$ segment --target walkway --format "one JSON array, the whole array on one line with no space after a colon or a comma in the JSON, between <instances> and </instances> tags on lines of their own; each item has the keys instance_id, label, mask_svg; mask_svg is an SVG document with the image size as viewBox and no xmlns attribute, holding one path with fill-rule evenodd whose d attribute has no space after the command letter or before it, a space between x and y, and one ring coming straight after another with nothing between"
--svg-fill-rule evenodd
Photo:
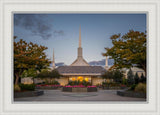
<instances>
[{"instance_id":1,"label":"walkway","mask_svg":"<svg viewBox=\"0 0 160 115\"><path fill-rule=\"evenodd\" d=\"M66 92L62 92L59 90L44 90L44 95L35 97L16 98L15 97L15 102L23 101L27 101L28 102L33 101L37 102L44 101L50 102L57 101L64 101L62 102L67 101L104 101L102 102L107 101L141 101L145 102L147 100L143 98L139 98L125 97L119 96L116 94L116 90L100 90L97 92L78 93Z\"/></svg>"}]
</instances>

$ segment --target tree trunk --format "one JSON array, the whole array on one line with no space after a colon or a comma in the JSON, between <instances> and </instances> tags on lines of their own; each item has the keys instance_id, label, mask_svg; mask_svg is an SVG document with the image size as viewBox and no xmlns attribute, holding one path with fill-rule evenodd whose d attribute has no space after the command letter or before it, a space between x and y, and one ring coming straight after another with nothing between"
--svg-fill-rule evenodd
<instances>
[{"instance_id":1,"label":"tree trunk","mask_svg":"<svg viewBox=\"0 0 160 115\"><path fill-rule=\"evenodd\" d=\"M19 74L15 74L16 76L15 86L16 85L17 85L19 81Z\"/></svg>"}]
</instances>

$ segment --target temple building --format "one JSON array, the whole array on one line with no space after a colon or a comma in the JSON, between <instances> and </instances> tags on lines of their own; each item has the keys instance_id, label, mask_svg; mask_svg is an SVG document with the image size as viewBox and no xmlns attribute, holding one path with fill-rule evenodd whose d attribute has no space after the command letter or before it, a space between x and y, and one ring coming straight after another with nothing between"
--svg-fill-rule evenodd
<instances>
[{"instance_id":1,"label":"temple building","mask_svg":"<svg viewBox=\"0 0 160 115\"><path fill-rule=\"evenodd\" d=\"M61 79L55 79L62 85L67 85L69 81L81 80L79 81L85 80L91 83L92 85L101 84L103 80L101 77L101 76L106 70L107 68L108 70L108 60L106 60L106 69L101 66L90 66L87 62L83 57L83 51L81 43L81 27L79 30L79 41L78 54L77 58L71 65L67 66L60 66L57 68L56 68L63 77L59 78ZM53 55L53 68L55 68L54 53Z\"/></svg>"}]
</instances>

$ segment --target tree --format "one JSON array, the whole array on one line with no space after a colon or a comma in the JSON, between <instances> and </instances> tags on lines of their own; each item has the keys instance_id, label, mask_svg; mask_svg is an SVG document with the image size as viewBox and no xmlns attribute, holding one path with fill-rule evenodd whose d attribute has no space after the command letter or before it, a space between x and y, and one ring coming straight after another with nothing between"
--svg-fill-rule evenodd
<instances>
[{"instance_id":1,"label":"tree","mask_svg":"<svg viewBox=\"0 0 160 115\"><path fill-rule=\"evenodd\" d=\"M131 69L130 69L128 73L127 74L128 79L127 77L128 80L128 84L131 85L135 83L134 78L134 76Z\"/></svg>"},{"instance_id":2,"label":"tree","mask_svg":"<svg viewBox=\"0 0 160 115\"><path fill-rule=\"evenodd\" d=\"M24 71L25 70L29 70L27 69L33 68L40 71L41 69L46 68L48 67L51 62L47 57L44 51L48 48L44 46L40 46L31 42L27 43L27 42L21 39L18 42L14 41L14 76L16 77L15 84L18 84L19 77L21 76ZM16 39L16 37L13 38Z\"/></svg>"},{"instance_id":3,"label":"tree","mask_svg":"<svg viewBox=\"0 0 160 115\"><path fill-rule=\"evenodd\" d=\"M37 78L43 79L47 79L44 81L48 82L47 78L48 78L50 70L46 69L42 69L40 73L37 74Z\"/></svg>"},{"instance_id":4,"label":"tree","mask_svg":"<svg viewBox=\"0 0 160 115\"><path fill-rule=\"evenodd\" d=\"M139 82L139 77L137 73L137 71L134 77L135 83L136 84L140 83Z\"/></svg>"},{"instance_id":5,"label":"tree","mask_svg":"<svg viewBox=\"0 0 160 115\"><path fill-rule=\"evenodd\" d=\"M50 83L51 81L51 79L55 78L53 79L58 78L60 78L61 74L55 69L51 70L53 71L50 71L48 76L50 79Z\"/></svg>"},{"instance_id":6,"label":"tree","mask_svg":"<svg viewBox=\"0 0 160 115\"><path fill-rule=\"evenodd\" d=\"M52 70L52 71L48 69L45 69L41 71L37 76L37 78L46 79L47 82L47 79L50 79L50 83L51 83L51 79L55 78L59 78L61 75L56 69Z\"/></svg>"},{"instance_id":7,"label":"tree","mask_svg":"<svg viewBox=\"0 0 160 115\"><path fill-rule=\"evenodd\" d=\"M140 79L140 82L145 83L146 83L146 76L145 78L142 72Z\"/></svg>"},{"instance_id":8,"label":"tree","mask_svg":"<svg viewBox=\"0 0 160 115\"><path fill-rule=\"evenodd\" d=\"M122 81L123 76L124 76L122 71L121 71L117 69L118 70L114 70L113 74L114 72L113 77L114 81L118 83L121 83Z\"/></svg>"},{"instance_id":9,"label":"tree","mask_svg":"<svg viewBox=\"0 0 160 115\"><path fill-rule=\"evenodd\" d=\"M103 53L103 56L110 56L110 58L114 59L114 66L113 64L112 68L129 68L135 66L139 68L142 68L146 73L146 33L137 31L130 30L128 33L122 36L120 35L122 34L118 34L111 36L110 40L111 38L113 46L114 47L108 48L104 48L106 49L106 53Z\"/></svg>"},{"instance_id":10,"label":"tree","mask_svg":"<svg viewBox=\"0 0 160 115\"><path fill-rule=\"evenodd\" d=\"M106 72L100 76L104 79L113 79L113 72L112 71L108 71Z\"/></svg>"},{"instance_id":11,"label":"tree","mask_svg":"<svg viewBox=\"0 0 160 115\"><path fill-rule=\"evenodd\" d=\"M21 76L19 76L23 78L27 77L31 77L33 81L34 84L34 78L36 78L37 74L37 70L36 70L32 68L31 69L25 70L23 72Z\"/></svg>"}]
</instances>

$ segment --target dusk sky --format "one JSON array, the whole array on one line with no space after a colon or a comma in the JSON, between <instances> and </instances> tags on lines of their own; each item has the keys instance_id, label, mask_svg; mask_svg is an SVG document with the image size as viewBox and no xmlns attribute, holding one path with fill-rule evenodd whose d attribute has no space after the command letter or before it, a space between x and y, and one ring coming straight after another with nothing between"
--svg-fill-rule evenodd
<instances>
[{"instance_id":1,"label":"dusk sky","mask_svg":"<svg viewBox=\"0 0 160 115\"><path fill-rule=\"evenodd\" d=\"M93 61L98 61L106 58L101 55L105 52L104 47L111 47L112 44L110 39L111 35L121 33L122 35L130 30L134 30L143 32L146 31L146 14L14 14L14 35L18 37L16 40L17 41L20 39L26 40L27 42L31 42L48 47L46 51L48 58L52 60L53 50L54 48L55 61L56 63L60 62L64 62L66 65L70 65L77 57L77 53L79 34L79 27L81 24L81 37L82 41L83 55L84 59L88 62Z\"/></svg>"}]
</instances>

